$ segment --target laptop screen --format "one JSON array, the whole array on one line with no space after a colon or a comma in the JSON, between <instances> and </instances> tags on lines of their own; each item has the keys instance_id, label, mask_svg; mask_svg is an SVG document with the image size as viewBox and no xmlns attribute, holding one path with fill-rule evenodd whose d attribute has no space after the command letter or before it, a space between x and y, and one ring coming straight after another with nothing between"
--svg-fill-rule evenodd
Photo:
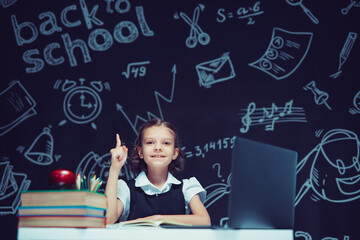
<instances>
[{"instance_id":1,"label":"laptop screen","mask_svg":"<svg viewBox=\"0 0 360 240\"><path fill-rule=\"evenodd\" d=\"M237 137L234 146L232 154L232 175L231 190L229 198L228 215L229 219L228 224L229 228L272 229L292 229L294 225L294 207L296 170L297 152L271 145L239 137Z\"/></svg>"}]
</instances>

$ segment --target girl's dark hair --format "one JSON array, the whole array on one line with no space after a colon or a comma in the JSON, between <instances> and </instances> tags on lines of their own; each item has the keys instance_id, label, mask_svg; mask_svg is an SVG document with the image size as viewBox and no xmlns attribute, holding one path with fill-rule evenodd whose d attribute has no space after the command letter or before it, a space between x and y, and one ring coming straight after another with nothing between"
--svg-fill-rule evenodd
<instances>
[{"instance_id":1,"label":"girl's dark hair","mask_svg":"<svg viewBox=\"0 0 360 240\"><path fill-rule=\"evenodd\" d=\"M173 174L176 172L182 171L184 168L185 160L185 156L184 152L180 149L179 138L178 133L175 127L170 123L158 118L154 118L142 124L138 130L138 135L134 143L134 147L129 158L129 163L132 171L136 176L142 171L147 171L147 166L144 160L139 156L138 151L138 147L142 147L142 142L144 133L147 128L155 126L164 126L168 128L174 135L174 148L179 148L179 153L176 159L172 161L169 165L169 172Z\"/></svg>"}]
</instances>

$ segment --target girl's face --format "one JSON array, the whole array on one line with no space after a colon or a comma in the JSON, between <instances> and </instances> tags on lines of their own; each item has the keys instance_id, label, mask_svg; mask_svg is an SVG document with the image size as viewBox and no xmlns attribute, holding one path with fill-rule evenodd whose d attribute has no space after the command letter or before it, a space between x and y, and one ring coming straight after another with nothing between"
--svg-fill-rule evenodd
<instances>
[{"instance_id":1,"label":"girl's face","mask_svg":"<svg viewBox=\"0 0 360 240\"><path fill-rule=\"evenodd\" d=\"M142 147L138 147L138 151L140 158L143 158L148 167L155 168L161 168L165 167L167 168L171 161L176 159L179 153L179 148L175 148L175 141L173 132L168 128L164 126L154 126L147 128L144 132L142 139Z\"/></svg>"}]
</instances>

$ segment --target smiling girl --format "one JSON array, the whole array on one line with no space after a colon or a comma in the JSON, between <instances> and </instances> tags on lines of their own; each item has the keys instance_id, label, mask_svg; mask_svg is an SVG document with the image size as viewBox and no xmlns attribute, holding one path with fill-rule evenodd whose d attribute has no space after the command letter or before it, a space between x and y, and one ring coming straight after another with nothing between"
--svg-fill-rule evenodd
<instances>
[{"instance_id":1,"label":"smiling girl","mask_svg":"<svg viewBox=\"0 0 360 240\"><path fill-rule=\"evenodd\" d=\"M118 133L116 136L116 144L115 148L111 149L111 164L105 192L108 200L107 219L108 224L115 223L120 217L120 221L135 220L174 221L194 225L211 225L209 214L203 204L206 194L206 192L195 177L180 181L171 174L184 169L184 154L180 148L177 131L171 124L160 119L155 118L145 123L140 127L133 151L129 158L131 168L137 178L127 181L117 179L121 170L125 163L128 155L128 150L125 146L121 146L121 141Z\"/></svg>"}]
</instances>

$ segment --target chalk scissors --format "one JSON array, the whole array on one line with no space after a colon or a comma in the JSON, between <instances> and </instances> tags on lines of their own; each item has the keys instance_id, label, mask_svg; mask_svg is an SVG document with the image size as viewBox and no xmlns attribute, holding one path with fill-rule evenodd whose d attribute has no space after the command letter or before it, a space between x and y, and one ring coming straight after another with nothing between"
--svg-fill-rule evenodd
<instances>
[{"instance_id":1,"label":"chalk scissors","mask_svg":"<svg viewBox=\"0 0 360 240\"><path fill-rule=\"evenodd\" d=\"M197 45L197 41L198 42L203 45L207 45L210 41L210 37L207 33L203 32L199 25L197 24L199 17L200 12L200 8L196 7L193 14L193 20L190 19L185 13L181 12L180 13L181 18L191 27L190 31L190 35L186 40L186 44L189 48L193 48Z\"/></svg>"}]
</instances>

